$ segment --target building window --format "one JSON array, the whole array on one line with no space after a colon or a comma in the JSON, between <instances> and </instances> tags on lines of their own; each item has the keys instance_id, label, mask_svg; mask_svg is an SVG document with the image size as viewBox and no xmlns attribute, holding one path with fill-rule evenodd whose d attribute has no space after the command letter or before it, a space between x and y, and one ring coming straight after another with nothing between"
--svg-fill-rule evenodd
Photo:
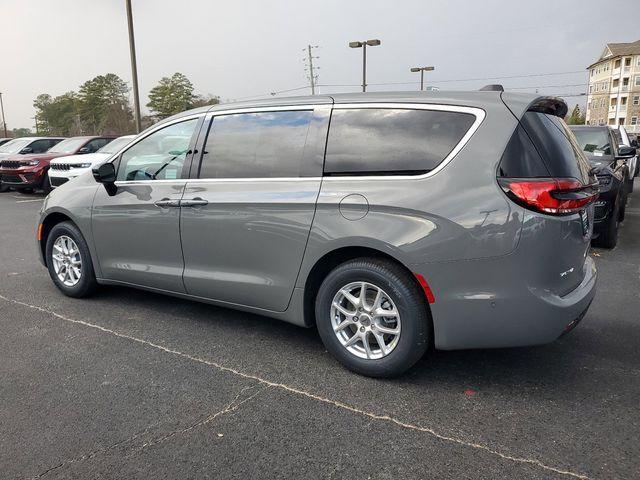
<instances>
[{"instance_id":1,"label":"building window","mask_svg":"<svg viewBox=\"0 0 640 480\"><path fill-rule=\"evenodd\" d=\"M635 76L635 86L640 86L640 75L636 75L638 76Z\"/></svg>"},{"instance_id":2,"label":"building window","mask_svg":"<svg viewBox=\"0 0 640 480\"><path fill-rule=\"evenodd\" d=\"M622 97L620 102L621 106L625 106L627 103L627 97Z\"/></svg>"},{"instance_id":3,"label":"building window","mask_svg":"<svg viewBox=\"0 0 640 480\"><path fill-rule=\"evenodd\" d=\"M601 120L600 118L598 122L599 124L600 125L605 125L605 121L602 117Z\"/></svg>"},{"instance_id":4,"label":"building window","mask_svg":"<svg viewBox=\"0 0 640 480\"><path fill-rule=\"evenodd\" d=\"M633 102L632 100L633 105L640 105L640 97L639 95L635 95L634 97L633 95Z\"/></svg>"},{"instance_id":5,"label":"building window","mask_svg":"<svg viewBox=\"0 0 640 480\"><path fill-rule=\"evenodd\" d=\"M629 85L629 78L623 78L623 86L625 86L625 87Z\"/></svg>"},{"instance_id":6,"label":"building window","mask_svg":"<svg viewBox=\"0 0 640 480\"><path fill-rule=\"evenodd\" d=\"M601 99L601 103L600 105L601 107L605 107L606 103L605 104L606 99L604 98Z\"/></svg>"},{"instance_id":7,"label":"building window","mask_svg":"<svg viewBox=\"0 0 640 480\"><path fill-rule=\"evenodd\" d=\"M590 85L589 88L589 93L592 93L593 91L593 85Z\"/></svg>"},{"instance_id":8,"label":"building window","mask_svg":"<svg viewBox=\"0 0 640 480\"><path fill-rule=\"evenodd\" d=\"M620 67L621 65L621 61L622 60L618 59L616 61L615 59L614 65L614 69L616 69Z\"/></svg>"},{"instance_id":9,"label":"building window","mask_svg":"<svg viewBox=\"0 0 640 480\"><path fill-rule=\"evenodd\" d=\"M640 56L637 57L636 65L639 66L640 66Z\"/></svg>"},{"instance_id":10,"label":"building window","mask_svg":"<svg viewBox=\"0 0 640 480\"><path fill-rule=\"evenodd\" d=\"M612 85L613 88L618 88L619 84L619 79L614 79Z\"/></svg>"},{"instance_id":11,"label":"building window","mask_svg":"<svg viewBox=\"0 0 640 480\"><path fill-rule=\"evenodd\" d=\"M631 58L625 58L625 66L630 66L631 64Z\"/></svg>"},{"instance_id":12,"label":"building window","mask_svg":"<svg viewBox=\"0 0 640 480\"><path fill-rule=\"evenodd\" d=\"M637 118L637 116L633 116L630 121L630 125L635 125L633 126L637 125L638 116Z\"/></svg>"},{"instance_id":13,"label":"building window","mask_svg":"<svg viewBox=\"0 0 640 480\"><path fill-rule=\"evenodd\" d=\"M593 76L595 72L595 69L591 69L591 76Z\"/></svg>"}]
</instances>

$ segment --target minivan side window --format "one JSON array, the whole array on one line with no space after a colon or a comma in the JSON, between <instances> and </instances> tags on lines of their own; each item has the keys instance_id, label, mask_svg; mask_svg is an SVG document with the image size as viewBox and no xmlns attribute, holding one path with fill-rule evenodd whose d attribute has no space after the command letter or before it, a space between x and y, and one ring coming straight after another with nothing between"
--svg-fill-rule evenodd
<instances>
[{"instance_id":1,"label":"minivan side window","mask_svg":"<svg viewBox=\"0 0 640 480\"><path fill-rule=\"evenodd\" d=\"M122 153L119 162L116 181L125 181L167 179L181 179L183 167L189 148L190 142L199 119L192 119L170 125L151 134Z\"/></svg>"},{"instance_id":2,"label":"minivan side window","mask_svg":"<svg viewBox=\"0 0 640 480\"><path fill-rule=\"evenodd\" d=\"M313 116L313 110L301 110L299 111L282 111L232 114L215 116L213 120L207 137L199 176L206 179L299 177L307 175L303 163L303 156L306 139Z\"/></svg>"},{"instance_id":3,"label":"minivan side window","mask_svg":"<svg viewBox=\"0 0 640 480\"><path fill-rule=\"evenodd\" d=\"M415 109L383 108L334 109L330 123L325 165L325 175L368 175L423 174L436 168L458 144L474 123L476 117L471 114L459 112Z\"/></svg>"}]
</instances>

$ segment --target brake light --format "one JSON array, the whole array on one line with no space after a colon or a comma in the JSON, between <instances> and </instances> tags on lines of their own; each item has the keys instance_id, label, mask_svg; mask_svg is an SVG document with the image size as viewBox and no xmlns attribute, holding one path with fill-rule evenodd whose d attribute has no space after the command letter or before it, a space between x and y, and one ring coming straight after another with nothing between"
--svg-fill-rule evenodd
<instances>
[{"instance_id":1,"label":"brake light","mask_svg":"<svg viewBox=\"0 0 640 480\"><path fill-rule=\"evenodd\" d=\"M584 185L575 179L549 178L520 179L514 178L498 178L499 184L508 196L517 203L529 209L548 214L563 215L575 213L597 199L598 195L597 185Z\"/></svg>"}]
</instances>

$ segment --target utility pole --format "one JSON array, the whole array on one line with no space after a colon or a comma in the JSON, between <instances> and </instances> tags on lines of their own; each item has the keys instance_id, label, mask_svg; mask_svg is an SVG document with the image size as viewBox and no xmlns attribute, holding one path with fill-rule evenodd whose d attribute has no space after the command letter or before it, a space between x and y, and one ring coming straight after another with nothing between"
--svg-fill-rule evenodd
<instances>
[{"instance_id":1,"label":"utility pole","mask_svg":"<svg viewBox=\"0 0 640 480\"><path fill-rule=\"evenodd\" d=\"M303 49L303 51L307 51L308 56L303 60L309 64L305 67L305 71L307 67L309 70L309 76L311 92L312 96L316 94L316 84L318 76L315 72L316 69L319 69L319 67L314 67L313 63L313 59L318 59L319 57L312 55L312 49L319 48L316 46L308 45L307 49Z\"/></svg>"},{"instance_id":2,"label":"utility pole","mask_svg":"<svg viewBox=\"0 0 640 480\"><path fill-rule=\"evenodd\" d=\"M350 48L363 48L363 64L362 87L362 91L366 93L366 85L367 87L366 78L366 46L379 46L382 42L378 39L372 39L362 42L359 41L351 42L348 44Z\"/></svg>"},{"instance_id":3,"label":"utility pole","mask_svg":"<svg viewBox=\"0 0 640 480\"><path fill-rule=\"evenodd\" d=\"M424 91L424 72L427 71L431 71L435 70L435 67L431 66L427 66L429 67L414 67L410 68L410 71L415 73L416 72L420 72L420 91Z\"/></svg>"},{"instance_id":4,"label":"utility pole","mask_svg":"<svg viewBox=\"0 0 640 480\"><path fill-rule=\"evenodd\" d=\"M2 94L0 91L0 108L2 115L2 119L4 130L4 137L8 137L7 131L7 127L5 117L3 103L2 98Z\"/></svg>"},{"instance_id":5,"label":"utility pole","mask_svg":"<svg viewBox=\"0 0 640 480\"><path fill-rule=\"evenodd\" d=\"M141 129L140 104L139 99L137 68L133 22L131 0L126 0L126 6L128 26L131 65L132 75L132 82L134 101L134 109L136 128L136 133L140 133Z\"/></svg>"}]
</instances>

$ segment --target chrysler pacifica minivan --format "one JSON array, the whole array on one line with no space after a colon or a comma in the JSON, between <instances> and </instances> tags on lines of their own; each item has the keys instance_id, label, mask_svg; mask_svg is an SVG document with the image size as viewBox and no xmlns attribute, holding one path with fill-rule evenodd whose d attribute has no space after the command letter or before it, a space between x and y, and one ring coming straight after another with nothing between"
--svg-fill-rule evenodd
<instances>
[{"instance_id":1,"label":"chrysler pacifica minivan","mask_svg":"<svg viewBox=\"0 0 640 480\"><path fill-rule=\"evenodd\" d=\"M595 293L596 271L588 252L593 226L593 205L599 190L588 163L562 119L568 107L557 98L487 92L381 93L303 97L205 107L176 115L146 130L102 165L52 191L43 205L37 236L40 255L55 285L66 295L84 298L100 284L124 285L266 315L306 327L316 326L327 349L350 370L373 376L395 376L413 365L431 346L442 350L547 344L574 327L586 312Z\"/></svg>"}]
</instances>

